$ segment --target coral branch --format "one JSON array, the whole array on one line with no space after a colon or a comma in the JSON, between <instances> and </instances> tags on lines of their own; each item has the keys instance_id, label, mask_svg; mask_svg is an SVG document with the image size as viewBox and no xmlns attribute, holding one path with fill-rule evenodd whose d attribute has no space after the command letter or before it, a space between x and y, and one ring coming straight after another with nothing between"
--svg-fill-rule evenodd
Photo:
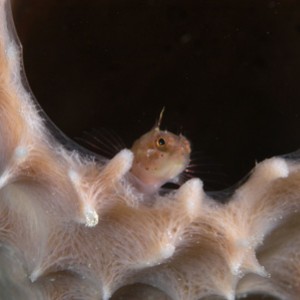
<instances>
[{"instance_id":1,"label":"coral branch","mask_svg":"<svg viewBox=\"0 0 300 300\"><path fill-rule=\"evenodd\" d=\"M298 299L300 288L300 221L300 162L279 158L271 158L257 165L245 183L236 189L227 203L222 204L205 194L200 179L190 179L177 190L148 195L151 201L145 201L143 194L132 186L129 174L134 155L126 149L105 163L63 147L50 133L30 95L23 86L20 70L20 47L15 40L8 2L0 0L0 221L0 252L1 272L0 277L1 299L122 299L122 295L131 295L133 289L143 290L143 298L193 300L208 297L232 300L237 297L259 292L283 299Z\"/></svg>"}]
</instances>

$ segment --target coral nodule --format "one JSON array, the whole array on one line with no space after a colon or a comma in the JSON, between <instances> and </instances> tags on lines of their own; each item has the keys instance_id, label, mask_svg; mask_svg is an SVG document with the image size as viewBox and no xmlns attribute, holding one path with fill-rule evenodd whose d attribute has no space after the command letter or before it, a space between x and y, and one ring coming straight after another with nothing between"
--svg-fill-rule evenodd
<instances>
[{"instance_id":1,"label":"coral nodule","mask_svg":"<svg viewBox=\"0 0 300 300\"><path fill-rule=\"evenodd\" d=\"M300 165L297 161L279 157L268 159L257 165L246 182L233 190L231 197L226 203L220 203L204 192L201 180L195 178L186 182L177 190L161 195L153 194L152 205L147 205L142 200L143 194L130 185L127 174L132 165L133 155L130 150L122 150L110 161L102 162L61 145L49 131L21 76L21 51L15 33L8 0L0 0L0 166L0 263L0 299L98 299L182 299L186 300L207 299L225 299L229 300L254 294L264 295L280 299L299 299L300 285L300 220L299 216L300 200Z\"/></svg>"}]
</instances>

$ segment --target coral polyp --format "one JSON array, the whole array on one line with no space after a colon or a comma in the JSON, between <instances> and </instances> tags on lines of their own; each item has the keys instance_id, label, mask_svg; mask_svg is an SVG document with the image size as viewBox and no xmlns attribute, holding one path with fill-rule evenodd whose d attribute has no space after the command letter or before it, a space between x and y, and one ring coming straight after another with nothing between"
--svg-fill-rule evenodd
<instances>
[{"instance_id":1,"label":"coral polyp","mask_svg":"<svg viewBox=\"0 0 300 300\"><path fill-rule=\"evenodd\" d=\"M218 299L232 300L254 294L266 295L280 299L298 299L300 290L300 224L299 220L300 196L300 165L298 161L280 157L270 158L258 164L245 182L233 190L226 203L221 203L204 192L201 180L196 178L189 180L178 189L162 195L158 193L152 194L151 206L143 202L143 194L132 186L128 176L134 157L130 150L124 149L109 161L101 162L86 154L65 147L58 142L49 130L30 93L24 86L21 74L21 49L15 37L8 0L0 0L0 144L0 256L1 266L0 277L1 299L103 299L171 299L175 300Z\"/></svg>"}]
</instances>

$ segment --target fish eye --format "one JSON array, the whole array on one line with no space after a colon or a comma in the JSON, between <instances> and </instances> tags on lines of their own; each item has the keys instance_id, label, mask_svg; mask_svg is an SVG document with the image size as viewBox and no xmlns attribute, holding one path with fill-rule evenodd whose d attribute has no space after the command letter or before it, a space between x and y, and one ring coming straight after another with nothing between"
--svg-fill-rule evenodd
<instances>
[{"instance_id":1,"label":"fish eye","mask_svg":"<svg viewBox=\"0 0 300 300\"><path fill-rule=\"evenodd\" d=\"M159 138L156 140L156 144L158 148L159 148L163 147L166 143L165 139L163 138Z\"/></svg>"}]
</instances>

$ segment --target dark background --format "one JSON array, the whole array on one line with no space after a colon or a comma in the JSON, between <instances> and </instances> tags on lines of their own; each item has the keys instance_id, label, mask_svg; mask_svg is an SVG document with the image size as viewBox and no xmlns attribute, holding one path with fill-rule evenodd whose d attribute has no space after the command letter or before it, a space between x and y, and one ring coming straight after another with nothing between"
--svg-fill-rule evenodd
<instances>
[{"instance_id":1,"label":"dark background","mask_svg":"<svg viewBox=\"0 0 300 300\"><path fill-rule=\"evenodd\" d=\"M272 156L288 153L297 150L300 144L300 1L230 0L174 0L170 1L158 0L137 1L127 0L15 0L13 8L16 27L24 49L24 64L29 83L38 101L53 122L68 136L73 139L84 136L84 131L102 128L111 129L119 135L129 148L133 141L152 127L162 107L166 107L162 128L178 133L183 132L191 141L201 163L198 169L207 189L222 189L236 182L251 170L256 162Z\"/></svg>"}]
</instances>

